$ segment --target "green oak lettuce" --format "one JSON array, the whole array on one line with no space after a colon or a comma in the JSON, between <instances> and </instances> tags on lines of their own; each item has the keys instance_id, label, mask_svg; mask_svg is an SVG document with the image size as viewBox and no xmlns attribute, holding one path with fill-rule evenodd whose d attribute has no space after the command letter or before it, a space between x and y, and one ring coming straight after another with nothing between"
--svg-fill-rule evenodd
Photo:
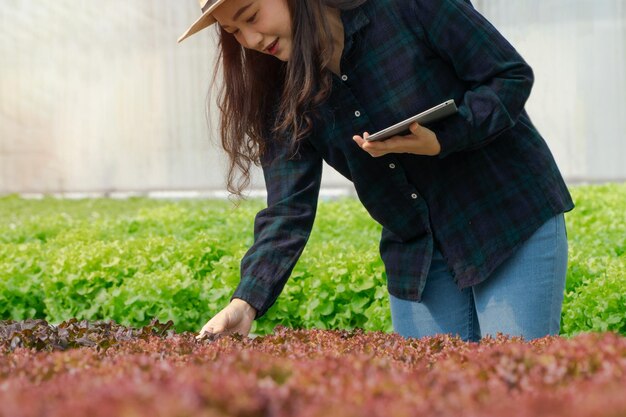
<instances>
[{"instance_id":1,"label":"green oak lettuce","mask_svg":"<svg viewBox=\"0 0 626 417\"><path fill-rule=\"evenodd\" d=\"M196 331L211 317L227 304L239 280L239 261L253 240L253 217L265 204L260 200L247 200L237 206L222 200L192 200L170 201L141 198L64 200L48 197L38 200L30 200L10 195L0 198L0 319L45 319L56 324L71 318L95 320L112 319L125 325L142 326L154 319L174 321L177 331ZM378 254L380 226L371 219L357 200L345 198L333 201L321 200L310 240L277 302L262 318L253 323L252 333L270 334L277 324L295 328L392 330L384 269ZM609 184L571 187L577 208L566 214L570 259L561 327L562 335L571 336L583 331L615 331L626 334L626 184Z\"/></svg>"}]
</instances>

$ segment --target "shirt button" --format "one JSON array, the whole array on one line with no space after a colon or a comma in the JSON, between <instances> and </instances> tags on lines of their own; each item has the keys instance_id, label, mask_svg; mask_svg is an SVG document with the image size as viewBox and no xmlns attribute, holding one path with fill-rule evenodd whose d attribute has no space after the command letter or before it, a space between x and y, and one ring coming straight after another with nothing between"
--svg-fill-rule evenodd
<instances>
[{"instance_id":1,"label":"shirt button","mask_svg":"<svg viewBox=\"0 0 626 417\"><path fill-rule=\"evenodd\" d=\"M396 168L394 167L396 167L394 163L390 163L389 166L389 168L394 169Z\"/></svg>"},{"instance_id":2,"label":"shirt button","mask_svg":"<svg viewBox=\"0 0 626 417\"><path fill-rule=\"evenodd\" d=\"M341 78L343 81L347 81L348 80L348 76L344 74L344 75L341 76Z\"/></svg>"},{"instance_id":3,"label":"shirt button","mask_svg":"<svg viewBox=\"0 0 626 417\"><path fill-rule=\"evenodd\" d=\"M358 111L355 111L354 113L356 117L360 117L361 114L360 111L356 110Z\"/></svg>"},{"instance_id":4,"label":"shirt button","mask_svg":"<svg viewBox=\"0 0 626 417\"><path fill-rule=\"evenodd\" d=\"M412 199L417 199L418 197L419 196L415 193L412 193L411 196Z\"/></svg>"}]
</instances>

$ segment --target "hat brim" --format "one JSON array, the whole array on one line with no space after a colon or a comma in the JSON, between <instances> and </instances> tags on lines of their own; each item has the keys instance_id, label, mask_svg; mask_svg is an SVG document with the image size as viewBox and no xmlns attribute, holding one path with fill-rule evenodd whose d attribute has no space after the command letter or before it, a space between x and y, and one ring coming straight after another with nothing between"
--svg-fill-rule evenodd
<instances>
[{"instance_id":1,"label":"hat brim","mask_svg":"<svg viewBox=\"0 0 626 417\"><path fill-rule=\"evenodd\" d=\"M200 31L216 22L216 20L211 14L215 8L211 7L198 19L187 29L187 31L180 36L177 42L179 43L188 37Z\"/></svg>"}]
</instances>

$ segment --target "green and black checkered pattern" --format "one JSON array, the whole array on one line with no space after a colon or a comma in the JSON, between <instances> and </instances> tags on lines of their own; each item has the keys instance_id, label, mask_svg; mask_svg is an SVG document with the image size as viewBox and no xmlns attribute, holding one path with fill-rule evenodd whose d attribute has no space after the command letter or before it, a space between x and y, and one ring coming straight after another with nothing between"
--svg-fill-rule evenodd
<instances>
[{"instance_id":1,"label":"green and black checkered pattern","mask_svg":"<svg viewBox=\"0 0 626 417\"><path fill-rule=\"evenodd\" d=\"M233 296L248 301L262 317L280 294L307 241L316 212L323 160L353 182L358 196L372 217L383 226L379 250L385 265L389 292L402 299L421 300L434 246L442 252L459 289L482 282L546 220L575 206L549 149L523 108L533 85L533 71L513 47L469 2L461 0L370 0L358 8L342 12L346 40L340 63L341 76L334 75L332 95L320 110L320 118L307 141L303 142L297 157L268 136L271 150L262 162L268 195L268 206L255 218L254 243L241 261L241 281ZM449 99L454 99L460 111L456 115L430 125L441 145L441 153L435 157L393 153L376 159L358 147L351 137L366 131L372 133Z\"/></svg>"}]
</instances>

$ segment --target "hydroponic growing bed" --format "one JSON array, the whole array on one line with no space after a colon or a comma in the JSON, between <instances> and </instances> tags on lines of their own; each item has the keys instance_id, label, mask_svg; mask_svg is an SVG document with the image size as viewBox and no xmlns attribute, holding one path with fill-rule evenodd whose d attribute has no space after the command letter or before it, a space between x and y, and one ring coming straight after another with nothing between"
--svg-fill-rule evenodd
<instances>
[{"instance_id":1,"label":"hydroponic growing bed","mask_svg":"<svg viewBox=\"0 0 626 417\"><path fill-rule=\"evenodd\" d=\"M249 338L235 335L197 342L192 332L175 333L172 322L163 324L153 320L150 325L136 329L120 326L112 322L87 322L73 319L53 327L42 320L0 321L0 416L118 416L122 417L163 416L305 416L309 417L360 416L622 416L626 415L626 338L615 333L582 333L572 338L550 337L529 341L501 336L484 338L479 344L444 335L419 339L405 339L395 334L357 330L293 330L278 326L272 335Z\"/></svg>"}]
</instances>

